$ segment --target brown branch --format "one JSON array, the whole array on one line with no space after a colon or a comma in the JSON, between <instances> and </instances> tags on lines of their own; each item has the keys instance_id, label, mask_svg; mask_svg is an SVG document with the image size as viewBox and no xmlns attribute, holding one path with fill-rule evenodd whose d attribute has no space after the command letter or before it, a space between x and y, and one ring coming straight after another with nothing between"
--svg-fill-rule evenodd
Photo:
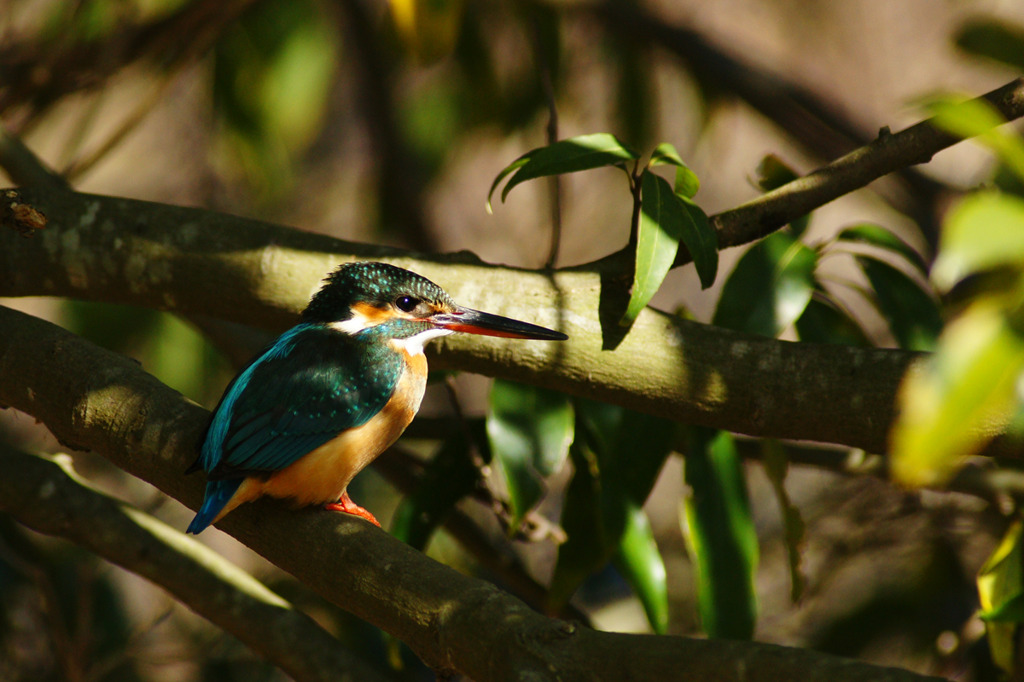
<instances>
[{"instance_id":1,"label":"brown branch","mask_svg":"<svg viewBox=\"0 0 1024 682\"><path fill-rule=\"evenodd\" d=\"M0 478L0 509L35 531L66 539L162 587L182 603L230 633L297 680L312 682L337 682L339 677L354 680L381 680L390 679L343 648L340 642L278 595L210 549L135 508L97 492L80 481L66 458L52 461L19 452L0 443L0 459L5 475Z\"/></svg>"},{"instance_id":2,"label":"brown branch","mask_svg":"<svg viewBox=\"0 0 1024 682\"><path fill-rule=\"evenodd\" d=\"M514 598L491 585L449 569L356 518L314 510L294 513L271 501L243 506L219 526L336 604L405 641L425 662L443 673L460 672L479 682L531 679L573 681L677 679L684 670L689 679L846 681L859 680L935 680L905 671L868 665L810 651L757 643L603 633L539 615ZM196 509L201 497L201 480L184 475L209 414L145 373L132 361L100 348L50 324L20 313L0 308L0 401L41 419L61 441L99 452L121 467Z\"/></svg>"},{"instance_id":3,"label":"brown branch","mask_svg":"<svg viewBox=\"0 0 1024 682\"><path fill-rule=\"evenodd\" d=\"M588 396L676 420L752 435L825 442L884 452L900 379L919 355L900 351L792 343L745 335L645 310L627 333L617 323L625 306L628 264L623 253L589 265L544 273L485 265L469 254L413 258L400 250L354 244L258 222L193 209L32 188L13 192L12 199L41 210L51 223L31 239L20 239L10 230L0 230L0 296L55 295L135 304L209 316L279 330L292 323L322 276L346 259L386 259L432 278L468 304L559 328L571 337L565 344L519 343L450 337L433 354L435 368L455 368L525 381L577 395ZM903 132L881 137L878 141L754 201L714 217L722 247L753 240L835 197L903 164L919 162L956 140L925 121ZM986 96L1007 118L1024 114L1024 80L1018 79ZM990 453L1020 457L1013 444Z\"/></svg>"},{"instance_id":4,"label":"brown branch","mask_svg":"<svg viewBox=\"0 0 1024 682\"><path fill-rule=\"evenodd\" d=\"M510 342L482 337L448 337L431 353L432 368L454 368L522 381L601 400L672 419L752 435L831 442L883 453L900 378L919 355L901 351L785 342L741 334L645 309L627 334L617 325L626 300L625 287L611 263L542 273L487 265L466 254L412 258L398 250L354 244L255 221L193 209L71 193L50 193L36 189L13 192L20 201L45 212L50 224L27 240L8 230L0 230L0 296L53 295L133 304L219 318L280 331L291 324L324 274L349 259L384 259L432 278L465 304L560 329L571 338L559 344Z\"/></svg>"},{"instance_id":5,"label":"brown branch","mask_svg":"<svg viewBox=\"0 0 1024 682\"><path fill-rule=\"evenodd\" d=\"M711 217L711 222L717 231L719 248L742 245L757 240L820 207L899 169L929 161L933 155L961 141L962 139L937 128L929 118L897 133L883 129L874 141L843 156L815 171L745 204ZM1024 79L1019 78L978 98L994 106L1007 122L1024 116ZM693 259L682 248L675 264L681 265Z\"/></svg>"}]
</instances>

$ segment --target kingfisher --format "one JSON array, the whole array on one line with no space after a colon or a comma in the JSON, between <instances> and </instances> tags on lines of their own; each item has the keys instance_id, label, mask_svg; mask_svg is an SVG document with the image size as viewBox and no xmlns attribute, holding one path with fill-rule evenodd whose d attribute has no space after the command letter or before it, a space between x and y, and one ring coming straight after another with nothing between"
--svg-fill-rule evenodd
<instances>
[{"instance_id":1,"label":"kingfisher","mask_svg":"<svg viewBox=\"0 0 1024 682\"><path fill-rule=\"evenodd\" d=\"M418 410L424 394L428 369L423 346L429 340L457 332L521 339L565 340L567 335L543 327L459 306L437 284L408 270L376 261L343 264L328 276L301 315L301 322L284 333L232 380L215 409L197 459L186 473L202 469L207 473L206 497L186 532L197 534L242 504L266 496L291 500L295 506L324 505L326 509L350 513L381 526L371 513L351 500L346 490L355 475L398 439Z\"/></svg>"}]
</instances>

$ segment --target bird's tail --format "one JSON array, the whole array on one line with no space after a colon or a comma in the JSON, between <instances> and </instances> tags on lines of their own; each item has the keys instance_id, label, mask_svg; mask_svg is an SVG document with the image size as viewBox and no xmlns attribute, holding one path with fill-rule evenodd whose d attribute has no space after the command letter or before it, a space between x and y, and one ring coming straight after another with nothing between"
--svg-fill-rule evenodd
<instances>
[{"instance_id":1,"label":"bird's tail","mask_svg":"<svg viewBox=\"0 0 1024 682\"><path fill-rule=\"evenodd\" d=\"M210 525L239 488L244 478L232 478L207 482L203 504L195 517L187 528L185 533L198 534Z\"/></svg>"}]
</instances>

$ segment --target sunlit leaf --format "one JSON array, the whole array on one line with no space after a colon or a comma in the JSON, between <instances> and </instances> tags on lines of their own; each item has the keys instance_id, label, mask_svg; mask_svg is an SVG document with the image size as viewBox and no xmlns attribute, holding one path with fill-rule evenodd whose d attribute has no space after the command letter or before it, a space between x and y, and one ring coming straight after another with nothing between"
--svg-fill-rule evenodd
<instances>
[{"instance_id":1,"label":"sunlit leaf","mask_svg":"<svg viewBox=\"0 0 1024 682\"><path fill-rule=\"evenodd\" d=\"M493 458L501 468L507 483L514 527L539 502L545 493L544 479L560 469L568 454L568 448L574 437L574 415L572 405L567 396L557 392L503 380L494 380L486 423L487 434Z\"/></svg>"},{"instance_id":2,"label":"sunlit leaf","mask_svg":"<svg viewBox=\"0 0 1024 682\"><path fill-rule=\"evenodd\" d=\"M677 194L692 199L698 191L700 186L699 179L695 173L684 163L673 145L666 142L658 145L652 154L650 163L651 167L662 165L672 165L676 167L676 175L673 191Z\"/></svg>"},{"instance_id":3,"label":"sunlit leaf","mask_svg":"<svg viewBox=\"0 0 1024 682\"><path fill-rule=\"evenodd\" d=\"M1007 601L1000 606L995 608L990 611L983 611L978 616L984 621L992 623L1024 623L1024 594L1018 594Z\"/></svg>"},{"instance_id":4,"label":"sunlit leaf","mask_svg":"<svg viewBox=\"0 0 1024 682\"><path fill-rule=\"evenodd\" d=\"M860 325L844 311L827 299L812 298L794 325L801 341L861 346L869 345L869 341Z\"/></svg>"},{"instance_id":5,"label":"sunlit leaf","mask_svg":"<svg viewBox=\"0 0 1024 682\"><path fill-rule=\"evenodd\" d=\"M883 261L869 256L858 256L856 259L870 281L874 295L874 303L887 322L892 333L901 347L910 350L931 350L942 327L942 322L937 301L924 290L921 285L902 271Z\"/></svg>"},{"instance_id":6,"label":"sunlit leaf","mask_svg":"<svg viewBox=\"0 0 1024 682\"><path fill-rule=\"evenodd\" d=\"M777 232L756 244L741 258L725 283L713 320L715 325L746 332L774 337L781 333L800 317L810 300L815 286L814 273L817 261L816 253L788 234Z\"/></svg>"},{"instance_id":7,"label":"sunlit leaf","mask_svg":"<svg viewBox=\"0 0 1024 682\"><path fill-rule=\"evenodd\" d=\"M567 490L560 523L569 538L560 546L549 593L552 609L558 611L588 576L605 566L619 549L632 515L642 507L672 446L676 427L672 422L601 403L581 399L577 404L577 436L570 450L575 471ZM649 576L627 574L627 579L640 578L651 580ZM649 588L638 584L638 592Z\"/></svg>"},{"instance_id":8,"label":"sunlit leaf","mask_svg":"<svg viewBox=\"0 0 1024 682\"><path fill-rule=\"evenodd\" d=\"M449 55L454 49L460 31L464 9L464 0L390 0L391 11L396 31L407 51L414 55L420 64L431 64Z\"/></svg>"},{"instance_id":9,"label":"sunlit leaf","mask_svg":"<svg viewBox=\"0 0 1024 682\"><path fill-rule=\"evenodd\" d=\"M962 100L949 96L939 96L927 103L927 108L933 116L932 121L934 125L964 139L970 138L990 149L1020 179L1024 180L1024 139L1012 129L1002 127L1007 121L993 105L983 100L975 99Z\"/></svg>"},{"instance_id":10,"label":"sunlit leaf","mask_svg":"<svg viewBox=\"0 0 1024 682\"><path fill-rule=\"evenodd\" d=\"M878 225L866 223L844 228L837 237L837 242L847 242L867 244L899 254L922 273L927 273L928 267L921 255L908 244L889 230Z\"/></svg>"},{"instance_id":11,"label":"sunlit leaf","mask_svg":"<svg viewBox=\"0 0 1024 682\"><path fill-rule=\"evenodd\" d=\"M1019 26L995 19L977 18L968 21L960 28L955 39L957 46L970 53L1004 63L1019 71L1024 69L1024 30Z\"/></svg>"},{"instance_id":12,"label":"sunlit leaf","mask_svg":"<svg viewBox=\"0 0 1024 682\"><path fill-rule=\"evenodd\" d=\"M535 178L574 172L608 166L620 165L627 161L639 159L638 155L618 140L615 136L605 133L598 133L559 141L547 146L535 149L525 154L501 171L493 182L488 194L487 206L489 211L491 196L504 178L513 174L500 194L503 202L511 189L522 182Z\"/></svg>"},{"instance_id":13,"label":"sunlit leaf","mask_svg":"<svg viewBox=\"0 0 1024 682\"><path fill-rule=\"evenodd\" d=\"M805 579L801 566L801 547L804 540L805 524L799 510L791 501L785 487L785 482L789 466L788 454L783 446L776 440L767 439L763 441L763 468L771 483L783 520L784 539L786 543L791 583L791 601L796 602L801 598L805 584Z\"/></svg>"},{"instance_id":14,"label":"sunlit leaf","mask_svg":"<svg viewBox=\"0 0 1024 682\"><path fill-rule=\"evenodd\" d=\"M633 506L628 510L623 533L614 557L614 563L627 581L633 588L641 602L654 632L660 634L666 633L668 625L668 597L665 567L646 514L641 508Z\"/></svg>"},{"instance_id":15,"label":"sunlit leaf","mask_svg":"<svg viewBox=\"0 0 1024 682\"><path fill-rule=\"evenodd\" d=\"M680 206L667 182L652 172L644 172L641 181L642 206L638 229L634 271L634 280L627 309L620 321L620 326L629 326L657 291L675 259L684 221Z\"/></svg>"},{"instance_id":16,"label":"sunlit leaf","mask_svg":"<svg viewBox=\"0 0 1024 682\"><path fill-rule=\"evenodd\" d=\"M947 326L941 337L935 355L906 374L899 396L899 410L892 434L892 476L906 485L918 486L939 484L949 479L962 464L965 458L975 453L1008 423L1014 412L1017 399L1016 388L1024 363L1024 341L1007 321L1001 309L989 301L978 301Z\"/></svg>"},{"instance_id":17,"label":"sunlit leaf","mask_svg":"<svg viewBox=\"0 0 1024 682\"><path fill-rule=\"evenodd\" d=\"M1024 267L1024 199L996 192L980 192L966 197L949 214L944 222L939 253L931 274L932 279L941 290L949 290L959 281L972 274L1006 265L1019 269Z\"/></svg>"},{"instance_id":18,"label":"sunlit leaf","mask_svg":"<svg viewBox=\"0 0 1024 682\"><path fill-rule=\"evenodd\" d=\"M996 551L988 558L978 573L977 584L982 618L986 620L986 630L988 642L993 661L1007 673L1012 672L1018 659L1016 651L1016 623L1001 622L1002 618L992 617L1003 612L1008 612L1019 604L1024 592L1024 535L1021 520L1012 523Z\"/></svg>"},{"instance_id":19,"label":"sunlit leaf","mask_svg":"<svg viewBox=\"0 0 1024 682\"><path fill-rule=\"evenodd\" d=\"M684 517L688 546L696 569L698 604L702 626L709 638L748 639L752 637L757 615L757 602L754 587L754 578L759 554L756 534L748 501L744 472L730 434L694 426L685 458L685 481L691 492L684 505Z\"/></svg>"}]
</instances>

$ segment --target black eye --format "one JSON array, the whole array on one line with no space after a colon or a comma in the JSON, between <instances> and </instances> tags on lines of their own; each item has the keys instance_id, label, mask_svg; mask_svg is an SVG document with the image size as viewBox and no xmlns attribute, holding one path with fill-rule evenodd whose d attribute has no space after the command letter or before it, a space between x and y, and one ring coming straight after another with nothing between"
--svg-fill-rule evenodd
<instances>
[{"instance_id":1,"label":"black eye","mask_svg":"<svg viewBox=\"0 0 1024 682\"><path fill-rule=\"evenodd\" d=\"M416 308L420 301L414 297L408 296L399 296L395 302L395 306L400 310L404 312L411 313Z\"/></svg>"}]
</instances>

